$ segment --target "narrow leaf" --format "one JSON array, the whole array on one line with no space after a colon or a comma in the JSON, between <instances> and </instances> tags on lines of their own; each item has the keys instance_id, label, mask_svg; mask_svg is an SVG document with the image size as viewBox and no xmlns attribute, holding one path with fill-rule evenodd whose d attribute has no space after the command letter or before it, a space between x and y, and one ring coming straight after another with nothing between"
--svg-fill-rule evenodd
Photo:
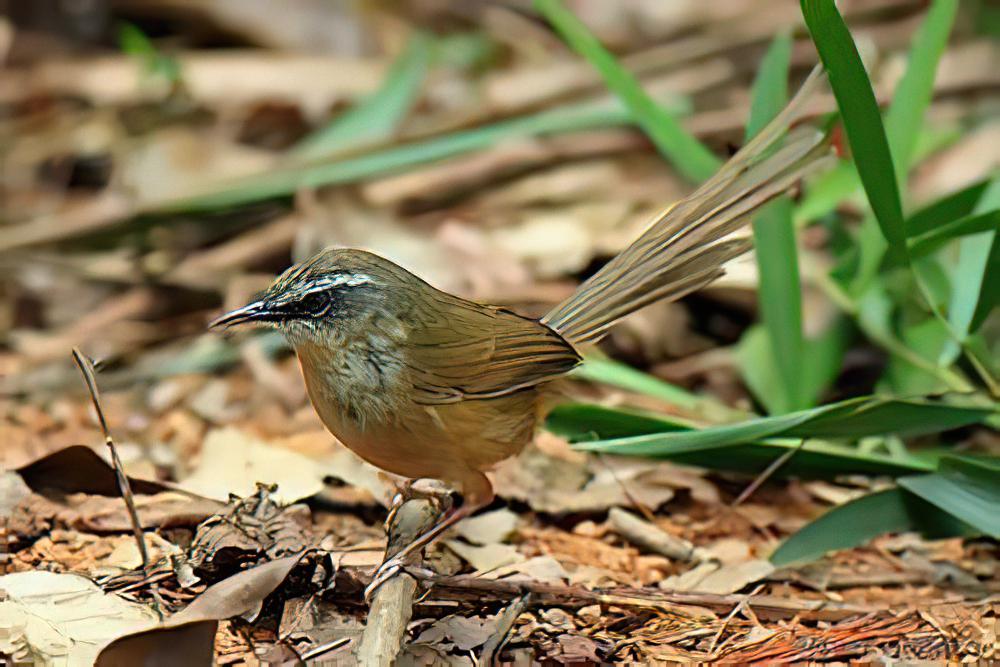
<instances>
[{"instance_id":1,"label":"narrow leaf","mask_svg":"<svg viewBox=\"0 0 1000 667\"><path fill-rule=\"evenodd\" d=\"M292 194L301 188L354 182L365 178L397 172L408 167L489 148L505 140L625 125L631 122L627 111L613 105L588 103L570 105L463 131L330 161L277 168L265 173L207 184L196 192L183 193L164 200L142 202L139 207L141 214L157 214L206 210L239 205Z\"/></svg>"},{"instance_id":2,"label":"narrow leaf","mask_svg":"<svg viewBox=\"0 0 1000 667\"><path fill-rule=\"evenodd\" d=\"M910 252L912 257L917 258L931 254L949 241L954 239L984 232L994 232L1000 228L1000 208L984 213L973 214L952 221L934 228L928 232L912 238L910 242ZM985 238L986 234L980 238Z\"/></svg>"},{"instance_id":3,"label":"narrow leaf","mask_svg":"<svg viewBox=\"0 0 1000 667\"><path fill-rule=\"evenodd\" d=\"M952 457L943 457L940 466L940 472L934 475L917 476L900 478L898 483L904 488L994 539L1000 539L1000 513L996 512L1000 504L1000 469L997 462L983 461Z\"/></svg>"},{"instance_id":4,"label":"narrow leaf","mask_svg":"<svg viewBox=\"0 0 1000 667\"><path fill-rule=\"evenodd\" d=\"M912 40L908 64L903 76L894 92L892 102L885 116L885 125L888 141L896 167L896 179L900 187L904 186L925 114L933 95L934 81L938 63L946 47L958 6L957 0L934 0L924 20Z\"/></svg>"},{"instance_id":5,"label":"narrow leaf","mask_svg":"<svg viewBox=\"0 0 1000 667\"><path fill-rule=\"evenodd\" d=\"M775 398L769 407L770 411L785 412L809 406L809 401L801 390L801 375L803 367L803 345L801 293L794 226L792 220L792 204L789 198L781 197L763 208L752 223L759 279L758 300L766 337L781 378ZM750 117L745 138L750 139L782 110L788 99L787 77L791 53L791 38L787 33L777 36L765 55L752 88Z\"/></svg>"},{"instance_id":6,"label":"narrow leaf","mask_svg":"<svg viewBox=\"0 0 1000 667\"><path fill-rule=\"evenodd\" d=\"M857 438L887 434L910 435L938 432L982 421L993 413L993 409L972 405L956 405L920 400L887 399L875 397L862 397L807 410L693 431L653 434L582 444L579 448L592 451L612 451L616 453L655 456L668 456L689 451L702 450L758 441L767 438Z\"/></svg>"},{"instance_id":7,"label":"narrow leaf","mask_svg":"<svg viewBox=\"0 0 1000 667\"><path fill-rule=\"evenodd\" d=\"M778 567L816 559L831 551L859 546L884 533L920 530L930 537L940 537L960 535L966 532L962 523L933 505L898 488L894 488L864 496L834 508L787 539L771 556L770 561Z\"/></svg>"},{"instance_id":8,"label":"narrow leaf","mask_svg":"<svg viewBox=\"0 0 1000 667\"><path fill-rule=\"evenodd\" d=\"M949 310L949 321L959 337L963 340L980 326L987 315L1000 301L1000 235L995 228L962 239L959 248L959 258ZM977 214L996 213L1000 206L1000 178L991 182L980 198L973 212Z\"/></svg>"},{"instance_id":9,"label":"narrow leaf","mask_svg":"<svg viewBox=\"0 0 1000 667\"><path fill-rule=\"evenodd\" d=\"M941 198L910 215L906 222L908 237L917 237L932 231L937 227L972 214L990 183L988 180L982 180Z\"/></svg>"},{"instance_id":10,"label":"narrow leaf","mask_svg":"<svg viewBox=\"0 0 1000 667\"><path fill-rule=\"evenodd\" d=\"M801 0L803 15L821 59L828 73L831 85L844 122L845 131L854 155L856 168L882 232L889 245L890 255L897 258L906 254L906 238L902 209L893 160L873 90L853 40L833 0Z\"/></svg>"},{"instance_id":11,"label":"narrow leaf","mask_svg":"<svg viewBox=\"0 0 1000 667\"><path fill-rule=\"evenodd\" d=\"M350 150L384 140L392 134L406 115L418 97L421 86L429 70L433 43L429 36L418 32L411 37L406 47L396 60L380 88L374 93L346 112L340 115L327 125L308 136L291 151L296 159L311 160Z\"/></svg>"},{"instance_id":12,"label":"narrow leaf","mask_svg":"<svg viewBox=\"0 0 1000 667\"><path fill-rule=\"evenodd\" d=\"M614 57L576 16L565 8L560 0L536 0L535 7L552 25L572 49L587 59L600 74L608 88L623 101L634 120L650 138L664 156L686 177L696 183L706 180L721 166L721 161L695 137L687 132L673 115L656 103L643 89L635 77L620 65Z\"/></svg>"}]
</instances>

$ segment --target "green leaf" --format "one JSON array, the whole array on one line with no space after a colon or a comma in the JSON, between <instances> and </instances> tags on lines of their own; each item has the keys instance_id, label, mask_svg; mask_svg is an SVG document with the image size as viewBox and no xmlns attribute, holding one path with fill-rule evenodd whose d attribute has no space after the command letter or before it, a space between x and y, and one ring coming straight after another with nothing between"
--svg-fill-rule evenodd
<instances>
[{"instance_id":1,"label":"green leaf","mask_svg":"<svg viewBox=\"0 0 1000 667\"><path fill-rule=\"evenodd\" d=\"M417 32L410 39L406 47L393 64L381 87L374 93L324 127L311 134L292 149L292 156L301 160L313 160L383 141L393 133L412 107L419 95L422 84L430 68L433 40L426 34Z\"/></svg>"},{"instance_id":2,"label":"green leaf","mask_svg":"<svg viewBox=\"0 0 1000 667\"><path fill-rule=\"evenodd\" d=\"M580 449L649 456L673 456L686 452L720 448L772 438L845 438L856 439L868 436L894 434L905 436L938 432L978 422L995 413L993 409L972 405L957 405L930 401L925 399L888 399L876 397L860 397L812 409L776 416L754 419L739 423L716 426L701 430L672 433L656 433L581 444Z\"/></svg>"},{"instance_id":3,"label":"green leaf","mask_svg":"<svg viewBox=\"0 0 1000 667\"><path fill-rule=\"evenodd\" d=\"M637 393L648 395L679 407L695 415L711 421L723 421L746 418L747 413L733 409L710 397L697 395L622 363L604 357L588 356L583 364L574 371L574 376L594 382L599 382Z\"/></svg>"},{"instance_id":4,"label":"green leaf","mask_svg":"<svg viewBox=\"0 0 1000 667\"><path fill-rule=\"evenodd\" d=\"M354 156L311 164L275 168L265 173L207 184L197 192L180 194L170 199L144 202L139 207L141 214L156 214L210 210L289 195L302 188L354 182L363 179L397 172L409 167L489 148L507 140L630 124L631 120L627 112L615 105L586 103L570 105L463 131Z\"/></svg>"},{"instance_id":5,"label":"green leaf","mask_svg":"<svg viewBox=\"0 0 1000 667\"><path fill-rule=\"evenodd\" d=\"M950 240L984 232L994 232L1000 228L1000 208L989 212L968 215L938 226L925 233L915 237L911 237L910 246L910 253L913 258L923 257L935 251ZM987 234L979 237L985 240Z\"/></svg>"},{"instance_id":6,"label":"green leaf","mask_svg":"<svg viewBox=\"0 0 1000 667\"><path fill-rule=\"evenodd\" d=\"M788 72L791 55L791 36L786 32L776 36L763 58L758 68L758 72L751 89L751 103L750 114L745 133L745 139L749 140L754 136L784 108L788 99Z\"/></svg>"},{"instance_id":7,"label":"green leaf","mask_svg":"<svg viewBox=\"0 0 1000 667\"><path fill-rule=\"evenodd\" d=\"M1000 539L1000 462L956 457L943 457L937 474L899 478L898 483L905 489L994 539Z\"/></svg>"},{"instance_id":8,"label":"green leaf","mask_svg":"<svg viewBox=\"0 0 1000 667\"><path fill-rule=\"evenodd\" d=\"M792 218L792 204L790 198L782 197L764 207L753 220L753 232L759 278L758 300L766 339L781 380L775 387L774 399L767 404L770 412L787 412L811 405L801 390L801 375L803 367L803 345L801 293L795 234ZM786 106L788 95L787 77L791 53L791 37L787 34L777 36L765 55L752 88L750 117L745 138L750 139Z\"/></svg>"},{"instance_id":9,"label":"green leaf","mask_svg":"<svg viewBox=\"0 0 1000 667\"><path fill-rule=\"evenodd\" d=\"M906 223L907 235L912 238L919 237L932 231L937 227L972 214L990 183L987 179L969 186L944 197L911 214Z\"/></svg>"},{"instance_id":10,"label":"green leaf","mask_svg":"<svg viewBox=\"0 0 1000 667\"><path fill-rule=\"evenodd\" d=\"M860 185L856 169L851 162L841 161L833 168L820 175L810 184L801 201L797 206L794 215L795 224L800 226L822 217L834 211L842 201L854 197Z\"/></svg>"},{"instance_id":11,"label":"green leaf","mask_svg":"<svg viewBox=\"0 0 1000 667\"><path fill-rule=\"evenodd\" d=\"M912 40L908 65L894 93L892 102L886 114L885 125L888 142L896 168L896 181L902 186L906 183L906 179L926 111L932 99L935 75L938 63L946 47L958 6L958 0L934 0L923 22Z\"/></svg>"},{"instance_id":12,"label":"green leaf","mask_svg":"<svg viewBox=\"0 0 1000 667\"><path fill-rule=\"evenodd\" d=\"M572 49L587 59L600 74L608 88L623 101L634 120L650 138L660 151L682 174L695 183L700 183L714 174L721 165L721 161L695 137L687 132L673 115L656 103L643 89L635 77L618 63L614 57L576 16L565 8L559 0L535 0L535 7L552 25Z\"/></svg>"},{"instance_id":13,"label":"green leaf","mask_svg":"<svg viewBox=\"0 0 1000 667\"><path fill-rule=\"evenodd\" d=\"M961 340L977 330L988 314L1000 301L1000 235L995 228L962 239L959 246L959 259L949 311L949 321ZM974 214L984 214L1000 210L1000 178L992 181L981 196L973 211Z\"/></svg>"},{"instance_id":14,"label":"green leaf","mask_svg":"<svg viewBox=\"0 0 1000 667\"><path fill-rule=\"evenodd\" d=\"M845 131L854 155L856 168L892 257L906 256L906 237L901 203L892 157L873 90L848 29L832 0L800 0L804 17L828 76L844 122Z\"/></svg>"},{"instance_id":15,"label":"green leaf","mask_svg":"<svg viewBox=\"0 0 1000 667\"><path fill-rule=\"evenodd\" d=\"M646 434L690 432L691 424L678 418L630 410L624 410L587 404L568 404L556 407L545 425L551 431L586 449L587 443L619 441L633 436ZM781 476L794 475L829 478L846 473L881 475L900 475L934 469L933 461L914 457L898 458L882 453L864 452L854 447L819 441L811 441L779 470ZM775 439L750 444L728 445L723 451L716 447L694 448L671 454L669 458L678 463L756 474L782 455L798 447L799 439Z\"/></svg>"},{"instance_id":16,"label":"green leaf","mask_svg":"<svg viewBox=\"0 0 1000 667\"><path fill-rule=\"evenodd\" d=\"M852 328L847 318L837 317L829 327L815 338L806 338L805 343L808 353L803 356L799 380L799 389L802 402L808 406L815 405L828 385L832 382L838 373L852 333ZM756 399L772 414L786 412L783 392L780 386L781 380L777 374L777 364L773 358L774 353L762 326L756 325L747 329L738 346L736 352L744 380Z\"/></svg>"},{"instance_id":17,"label":"green leaf","mask_svg":"<svg viewBox=\"0 0 1000 667\"><path fill-rule=\"evenodd\" d=\"M866 495L832 509L791 536L771 556L770 561L778 567L816 559L831 551L859 546L884 533L919 530L929 537L944 537L965 534L968 529L961 522L935 506L899 488L895 488Z\"/></svg>"},{"instance_id":18,"label":"green leaf","mask_svg":"<svg viewBox=\"0 0 1000 667\"><path fill-rule=\"evenodd\" d=\"M119 27L118 35L119 45L123 53L139 61L147 75L161 77L169 83L174 85L180 78L180 67L175 59L162 53L141 29L129 22L122 22Z\"/></svg>"},{"instance_id":19,"label":"green leaf","mask_svg":"<svg viewBox=\"0 0 1000 667\"><path fill-rule=\"evenodd\" d=\"M649 395L689 410L698 409L699 397L683 389L617 361L601 357L587 357L584 364L574 370L574 375L583 379L607 384L638 393Z\"/></svg>"},{"instance_id":20,"label":"green leaf","mask_svg":"<svg viewBox=\"0 0 1000 667\"><path fill-rule=\"evenodd\" d=\"M665 416L630 410L608 408L599 405L570 403L557 406L549 415L546 421L546 427L549 431L566 438L573 442L582 442L591 440L624 437L640 433L655 433L691 429L690 422Z\"/></svg>"}]
</instances>

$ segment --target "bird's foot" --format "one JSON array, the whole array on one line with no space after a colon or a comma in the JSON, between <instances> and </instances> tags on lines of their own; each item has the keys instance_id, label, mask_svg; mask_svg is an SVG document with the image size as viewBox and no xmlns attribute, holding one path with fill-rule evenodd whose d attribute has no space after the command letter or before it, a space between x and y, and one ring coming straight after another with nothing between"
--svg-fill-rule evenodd
<instances>
[{"instance_id":1,"label":"bird's foot","mask_svg":"<svg viewBox=\"0 0 1000 667\"><path fill-rule=\"evenodd\" d=\"M392 498L384 524L385 530L388 534L400 509L406 501L415 498L425 498L434 502L446 512L452 505L452 498L450 489L440 481L428 479L407 479L398 485L396 494Z\"/></svg>"},{"instance_id":2,"label":"bird's foot","mask_svg":"<svg viewBox=\"0 0 1000 667\"><path fill-rule=\"evenodd\" d=\"M393 496L388 512L384 521L384 530L388 533L396 516L406 500L405 492L402 489Z\"/></svg>"},{"instance_id":3,"label":"bird's foot","mask_svg":"<svg viewBox=\"0 0 1000 667\"><path fill-rule=\"evenodd\" d=\"M380 586L393 577L403 569L405 554L401 552L390 558L384 560L375 572L370 583L366 587L364 591L364 599L365 603L370 605L375 593Z\"/></svg>"}]
</instances>

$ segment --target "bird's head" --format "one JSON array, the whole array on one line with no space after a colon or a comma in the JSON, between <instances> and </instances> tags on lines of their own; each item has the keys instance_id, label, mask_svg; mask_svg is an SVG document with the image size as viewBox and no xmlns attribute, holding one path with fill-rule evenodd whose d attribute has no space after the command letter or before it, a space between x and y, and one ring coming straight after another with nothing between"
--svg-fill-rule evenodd
<instances>
[{"instance_id":1,"label":"bird's head","mask_svg":"<svg viewBox=\"0 0 1000 667\"><path fill-rule=\"evenodd\" d=\"M383 312L407 292L408 276L416 280L412 275L385 259L364 251L344 249L332 249L321 252L303 263L290 267L249 304L220 316L209 324L209 328L227 328L241 324L270 326L279 329L294 346L304 343L331 343L337 333L356 326L364 326L373 320L370 316Z\"/></svg>"}]
</instances>

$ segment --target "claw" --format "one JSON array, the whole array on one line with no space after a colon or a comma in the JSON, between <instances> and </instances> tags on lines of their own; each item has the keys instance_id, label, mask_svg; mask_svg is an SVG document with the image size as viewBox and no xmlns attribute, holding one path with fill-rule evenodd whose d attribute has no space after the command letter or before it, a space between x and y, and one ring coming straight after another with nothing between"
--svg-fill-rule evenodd
<instances>
[{"instance_id":1,"label":"claw","mask_svg":"<svg viewBox=\"0 0 1000 667\"><path fill-rule=\"evenodd\" d=\"M403 504L405 500L403 492L396 493L391 502L390 507L384 522L384 529L388 534L393 521Z\"/></svg>"},{"instance_id":2,"label":"claw","mask_svg":"<svg viewBox=\"0 0 1000 667\"><path fill-rule=\"evenodd\" d=\"M397 555L384 561L375 572L371 581L364 591L364 599L366 604L370 604L375 593L379 587L398 573L403 567L403 560L398 553Z\"/></svg>"}]
</instances>

